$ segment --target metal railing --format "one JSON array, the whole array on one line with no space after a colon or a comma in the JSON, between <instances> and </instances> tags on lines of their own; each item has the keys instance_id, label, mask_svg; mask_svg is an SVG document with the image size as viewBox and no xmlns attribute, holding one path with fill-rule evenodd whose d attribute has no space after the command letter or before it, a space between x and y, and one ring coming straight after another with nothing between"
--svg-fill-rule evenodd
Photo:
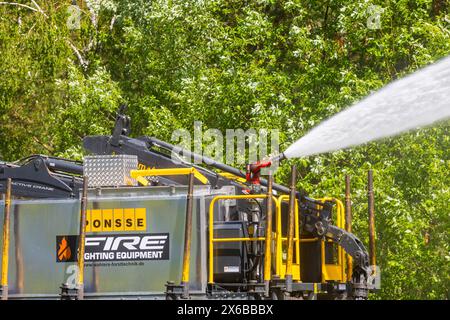
<instances>
[{"instance_id":1,"label":"metal railing","mask_svg":"<svg viewBox=\"0 0 450 320\"><path fill-rule=\"evenodd\" d=\"M254 194L252 195L229 195L217 196L212 199L210 204L209 211L209 265L208 284L214 284L214 243L219 242L235 242L258 241L266 241L270 231L266 230L266 237L252 237L230 238L214 238L214 206L216 202L220 200L253 199L264 199L268 198L268 194ZM276 197L272 197L276 205L277 202Z\"/></svg>"},{"instance_id":2,"label":"metal railing","mask_svg":"<svg viewBox=\"0 0 450 320\"><path fill-rule=\"evenodd\" d=\"M275 255L276 259L275 268L275 274L279 276L281 280L285 278L287 264L283 264L283 242L287 242L288 238L282 236L282 226L281 209L283 200L284 201L289 203L290 197L289 195L283 195L279 197L278 196L276 210L277 208L276 219L276 248ZM295 254L295 261L293 264L293 280L300 281L300 245L299 218L299 214L298 204L295 200L294 234ZM309 239L302 239L305 240Z\"/></svg>"},{"instance_id":3,"label":"metal railing","mask_svg":"<svg viewBox=\"0 0 450 320\"><path fill-rule=\"evenodd\" d=\"M325 258L325 243L333 243L333 241L319 238L301 238L300 234L299 219L299 212L298 203L295 201L294 246L295 250L292 275L294 281L301 281L300 256L300 251L301 243L321 241L321 259L322 263L321 268L323 282L330 280L345 281L347 276L346 269L346 262L349 257L345 252L342 247L338 246L337 251L337 264L327 264ZM209 210L209 273L208 282L214 285L214 244L220 242L266 241L268 232L266 229L266 237L217 238L214 237L214 207L217 201L221 200L240 199L265 199L269 196L265 194L259 194L255 195L231 195L217 196L212 199ZM275 223L275 238L271 240L275 242L275 251L273 255L275 262L275 268L274 273L281 279L285 279L287 264L283 262L283 243L287 242L288 238L282 234L282 219L281 210L283 202L289 202L289 195L283 195L279 197L273 197L276 212ZM317 200L324 202L327 201L332 201L336 203L336 226L343 229L345 228L345 222L344 207L341 201L335 198L326 197ZM268 277L265 269L265 280L270 280L272 277L272 272Z\"/></svg>"},{"instance_id":4,"label":"metal railing","mask_svg":"<svg viewBox=\"0 0 450 320\"><path fill-rule=\"evenodd\" d=\"M161 176L184 175L188 175L193 174L195 178L204 184L206 184L209 182L207 178L196 169L192 167L190 168L179 168L157 169L131 170L129 175L134 179L135 179L144 186L148 186L148 181L143 177L150 176Z\"/></svg>"},{"instance_id":5,"label":"metal railing","mask_svg":"<svg viewBox=\"0 0 450 320\"><path fill-rule=\"evenodd\" d=\"M350 256L346 254L344 250L341 246L337 246L337 264L327 264L326 259L325 248L326 242L333 244L333 241L329 240L323 239L321 245L321 259L322 263L321 267L322 271L322 282L329 280L346 281L347 277L346 272L346 261ZM343 203L338 199L330 197L325 197L317 200L322 202L329 201L333 201L336 205L336 226L341 229L345 230L345 211Z\"/></svg>"}]
</instances>

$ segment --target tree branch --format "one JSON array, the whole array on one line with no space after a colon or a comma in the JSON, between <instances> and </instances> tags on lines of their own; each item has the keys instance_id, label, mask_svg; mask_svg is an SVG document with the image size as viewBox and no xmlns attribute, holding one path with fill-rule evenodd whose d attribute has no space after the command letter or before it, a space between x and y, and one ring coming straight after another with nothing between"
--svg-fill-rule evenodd
<instances>
[{"instance_id":1,"label":"tree branch","mask_svg":"<svg viewBox=\"0 0 450 320\"><path fill-rule=\"evenodd\" d=\"M117 17L118 16L114 15L113 16L110 23L110 27L109 28L111 32L113 29L113 27Z\"/></svg>"},{"instance_id":2,"label":"tree branch","mask_svg":"<svg viewBox=\"0 0 450 320\"><path fill-rule=\"evenodd\" d=\"M31 0L32 2L38 10L38 11L44 15L46 17L48 17L38 4L33 0Z\"/></svg>"},{"instance_id":3,"label":"tree branch","mask_svg":"<svg viewBox=\"0 0 450 320\"><path fill-rule=\"evenodd\" d=\"M92 1L86 0L86 5L88 8L90 12L90 15L91 21L95 29L97 29L98 21L97 14L94 7L91 2Z\"/></svg>"},{"instance_id":4,"label":"tree branch","mask_svg":"<svg viewBox=\"0 0 450 320\"><path fill-rule=\"evenodd\" d=\"M13 5L23 7L31 10L36 12L40 12L35 8L31 7L30 6L18 3L4 2L0 2L0 5Z\"/></svg>"},{"instance_id":5,"label":"tree branch","mask_svg":"<svg viewBox=\"0 0 450 320\"><path fill-rule=\"evenodd\" d=\"M68 40L67 41L68 45L71 47L77 57L79 61L81 66L85 69L86 69L88 65L88 61L85 60L78 49Z\"/></svg>"},{"instance_id":6,"label":"tree branch","mask_svg":"<svg viewBox=\"0 0 450 320\"><path fill-rule=\"evenodd\" d=\"M46 17L48 17L47 16L38 5L38 8L34 8L30 6L23 4L11 2L0 2L0 5L12 5L26 8L33 11L38 12L42 14ZM35 3L34 0L33 3Z\"/></svg>"}]
</instances>

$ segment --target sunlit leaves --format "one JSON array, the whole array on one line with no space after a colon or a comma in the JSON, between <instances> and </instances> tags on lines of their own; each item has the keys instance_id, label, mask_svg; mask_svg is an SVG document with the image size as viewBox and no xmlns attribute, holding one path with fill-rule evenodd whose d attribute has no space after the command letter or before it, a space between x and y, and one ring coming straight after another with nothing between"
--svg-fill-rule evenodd
<instances>
[{"instance_id":1,"label":"sunlit leaves","mask_svg":"<svg viewBox=\"0 0 450 320\"><path fill-rule=\"evenodd\" d=\"M96 1L97 25L92 22L89 9L84 6L80 30L67 30L67 2L39 1L47 16L21 8L0 5L0 152L3 159L12 160L34 153L44 153L74 158L82 158L81 138L89 134L109 134L114 120L114 111L123 100L129 105L133 136L149 135L169 140L173 130L182 128L192 131L194 121L202 121L204 130L212 129L280 129L281 151L320 122L389 82L450 53L450 38L448 8L433 5L442 1L348 1L265 0L251 1L232 0L196 1L174 0L108 0ZM298 187L316 197L327 195L344 198L344 174L351 174L355 232L367 245L367 201L366 178L368 168L374 170L375 186L378 260L382 271L382 291L372 298L448 298L449 279L450 124L446 122L441 125L368 145L284 163L275 175L278 182L288 183L289 164L296 162L299 173ZM379 29L368 28L372 5L383 8ZM74 48L88 64L83 66Z\"/></svg>"}]
</instances>

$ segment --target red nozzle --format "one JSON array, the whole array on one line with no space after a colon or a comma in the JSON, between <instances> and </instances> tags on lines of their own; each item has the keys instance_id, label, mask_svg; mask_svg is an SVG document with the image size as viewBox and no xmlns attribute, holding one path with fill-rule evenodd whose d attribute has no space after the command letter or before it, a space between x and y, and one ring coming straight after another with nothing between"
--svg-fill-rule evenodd
<instances>
[{"instance_id":1,"label":"red nozzle","mask_svg":"<svg viewBox=\"0 0 450 320\"><path fill-rule=\"evenodd\" d=\"M246 181L252 184L260 184L260 173L261 169L266 167L270 167L272 163L271 161L258 161L256 162L251 164L247 164L246 169Z\"/></svg>"}]
</instances>

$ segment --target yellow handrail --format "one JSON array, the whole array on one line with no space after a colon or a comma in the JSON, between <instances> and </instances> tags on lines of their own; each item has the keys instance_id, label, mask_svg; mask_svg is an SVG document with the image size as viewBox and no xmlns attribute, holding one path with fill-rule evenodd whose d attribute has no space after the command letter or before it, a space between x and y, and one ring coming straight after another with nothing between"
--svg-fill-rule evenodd
<instances>
[{"instance_id":1,"label":"yellow handrail","mask_svg":"<svg viewBox=\"0 0 450 320\"><path fill-rule=\"evenodd\" d=\"M256 237L252 238L248 237L244 238L214 238L214 206L216 202L220 200L235 199L263 199L267 198L267 194L258 194L254 195L229 195L217 196L212 199L209 208L209 266L208 283L213 285L214 281L214 262L213 258L214 250L214 242L229 242L252 241L263 241L267 238L263 237ZM277 204L277 201L276 197L271 197L275 200L275 204ZM266 233L271 231L272 230L267 230Z\"/></svg>"},{"instance_id":2,"label":"yellow handrail","mask_svg":"<svg viewBox=\"0 0 450 320\"><path fill-rule=\"evenodd\" d=\"M143 185L148 185L148 181L142 177L146 176L157 176L180 175L188 175L192 173L198 180L204 184L206 184L209 182L207 178L197 170L192 167L190 168L179 168L157 169L131 170L130 173L131 177L137 180Z\"/></svg>"},{"instance_id":3,"label":"yellow handrail","mask_svg":"<svg viewBox=\"0 0 450 320\"><path fill-rule=\"evenodd\" d=\"M276 214L276 252L275 273L281 278L279 279L284 279L284 277L281 273L282 259L282 242L287 241L287 237L282 237L281 218L281 205L283 201L289 201L289 195L281 195L277 200L276 205L277 209ZM299 225L298 204L295 200L295 205L294 238L296 254L296 264L300 265L300 243L303 239L300 239L299 229Z\"/></svg>"},{"instance_id":4,"label":"yellow handrail","mask_svg":"<svg viewBox=\"0 0 450 320\"><path fill-rule=\"evenodd\" d=\"M7 181L5 193L4 211L3 232L2 254L2 258L1 265L2 263L1 281L2 293L1 300L8 300L8 274L9 256L10 234L10 219L11 197L11 189L12 182L11 178L8 178Z\"/></svg>"},{"instance_id":5,"label":"yellow handrail","mask_svg":"<svg viewBox=\"0 0 450 320\"><path fill-rule=\"evenodd\" d=\"M345 222L344 207L342 202L338 199L330 197L325 197L317 200L324 202L327 201L332 201L336 203L336 225L337 227L345 230ZM338 245L338 262L337 264L339 268L341 281L342 280L343 282L346 278L345 262L348 258L348 254L346 255L342 247ZM325 255L325 242L323 241L321 246L322 266L322 274L324 279L328 279L328 275L326 270Z\"/></svg>"},{"instance_id":6,"label":"yellow handrail","mask_svg":"<svg viewBox=\"0 0 450 320\"><path fill-rule=\"evenodd\" d=\"M248 241L261 241L265 240L265 237L249 237L247 238L215 238L214 237L213 242L231 242Z\"/></svg>"}]
</instances>

